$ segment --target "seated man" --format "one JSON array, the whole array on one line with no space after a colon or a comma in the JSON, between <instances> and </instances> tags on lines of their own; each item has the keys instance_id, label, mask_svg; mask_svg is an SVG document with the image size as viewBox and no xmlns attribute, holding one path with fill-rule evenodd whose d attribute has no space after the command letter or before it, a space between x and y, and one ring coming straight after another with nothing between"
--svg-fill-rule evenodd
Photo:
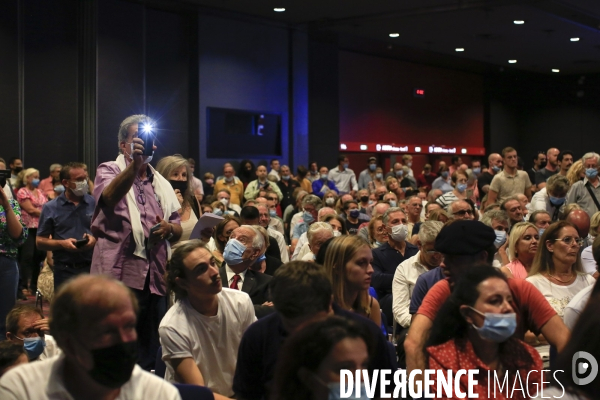
<instances>
[{"instance_id":1,"label":"seated man","mask_svg":"<svg viewBox=\"0 0 600 400\"><path fill-rule=\"evenodd\" d=\"M181 399L177 389L163 380L137 366L137 348L136 317L138 310L136 296L120 282L105 276L80 275L62 286L51 304L50 328L63 355L20 366L9 371L0 379L0 398L6 400L37 399L117 399L174 400Z\"/></svg>"},{"instance_id":2,"label":"seated man","mask_svg":"<svg viewBox=\"0 0 600 400\"><path fill-rule=\"evenodd\" d=\"M375 339L373 345L373 356L367 369L397 369L396 361L390 357L386 342L379 328L371 321L355 313L342 309L332 302L332 288L328 277L322 267L313 263L301 261L292 261L279 268L272 280L271 291L276 312L258 321L247 329L240 344L233 388L237 399L256 400L269 398L269 391L274 375L278 353L285 338L306 324L328 315L335 315L350 319L366 326Z\"/></svg>"},{"instance_id":3,"label":"seated man","mask_svg":"<svg viewBox=\"0 0 600 400\"><path fill-rule=\"evenodd\" d=\"M307 233L308 232L304 232L300 237L290 260L297 260L300 252L308 242ZM318 222L323 222L325 218L329 215L335 215L336 211L332 208L328 207L322 207L318 212Z\"/></svg>"},{"instance_id":4,"label":"seated man","mask_svg":"<svg viewBox=\"0 0 600 400\"><path fill-rule=\"evenodd\" d=\"M314 261L323 243L332 238L333 238L333 230L330 224L323 222L317 222L311 225L307 233L308 243L307 245L308 249L303 256L301 251L299 255L300 258L305 261Z\"/></svg>"},{"instance_id":5,"label":"seated man","mask_svg":"<svg viewBox=\"0 0 600 400\"><path fill-rule=\"evenodd\" d=\"M170 268L167 277L168 286L176 295L176 302L162 320L159 329L163 358L167 365L165 380L175 382L205 386L213 391L216 399L222 399L233 396L232 379L237 359L238 347L244 331L256 320L252 303L247 294L239 290L223 289L220 275L213 256L200 240L192 240L176 249L169 264Z\"/></svg>"},{"instance_id":6,"label":"seated man","mask_svg":"<svg viewBox=\"0 0 600 400\"><path fill-rule=\"evenodd\" d=\"M29 363L28 357L22 345L15 343L11 341L2 341L0 344L0 377L11 369L20 365Z\"/></svg>"},{"instance_id":7,"label":"seated man","mask_svg":"<svg viewBox=\"0 0 600 400\"><path fill-rule=\"evenodd\" d=\"M427 293L417 313L414 317L404 344L407 360L407 375L411 370L425 368L424 344L428 336L437 312L446 300L450 296L453 284L467 269L473 267L482 262L489 262L489 255L494 252L493 242L496 236L492 228L485 225L478 221L457 221L445 226L437 236L434 249L445 255L444 262L449 278L440 280ZM517 316L517 328L514 335L523 341L526 331L531 331L537 334L541 332L549 343L555 346L560 353L569 338L569 330L544 297L534 286L527 281L509 278L508 282L512 295L511 305ZM490 250L481 250L486 248Z\"/></svg>"},{"instance_id":8,"label":"seated man","mask_svg":"<svg viewBox=\"0 0 600 400\"><path fill-rule=\"evenodd\" d=\"M7 330L6 337L8 340L23 346L27 354L30 361L47 359L61 353L53 337L48 334L49 330L49 320L45 318L39 309L29 305L24 305L18 304L7 314L6 323Z\"/></svg>"}]
</instances>

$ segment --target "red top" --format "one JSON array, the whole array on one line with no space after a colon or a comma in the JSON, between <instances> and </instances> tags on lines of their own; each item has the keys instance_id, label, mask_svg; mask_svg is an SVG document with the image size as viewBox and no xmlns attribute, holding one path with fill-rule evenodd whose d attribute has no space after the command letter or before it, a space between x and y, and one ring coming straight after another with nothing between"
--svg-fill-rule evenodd
<instances>
[{"instance_id":1,"label":"red top","mask_svg":"<svg viewBox=\"0 0 600 400\"><path fill-rule=\"evenodd\" d=\"M509 278L507 282L512 293L512 299L511 304L517 316L517 327L514 337L523 339L526 331L530 330L536 334L539 334L541 329L556 313L542 294L530 283L524 280ZM450 295L450 286L447 278L438 282L429 290L422 303L417 313L425 316L433 321L438 311Z\"/></svg>"},{"instance_id":2,"label":"red top","mask_svg":"<svg viewBox=\"0 0 600 400\"><path fill-rule=\"evenodd\" d=\"M436 174L432 172L429 175L421 174L416 177L417 185L418 188L422 187L426 187L428 189L426 190L431 190L432 185L433 181L437 178Z\"/></svg>"},{"instance_id":3,"label":"red top","mask_svg":"<svg viewBox=\"0 0 600 400\"><path fill-rule=\"evenodd\" d=\"M495 380L493 371L477 357L471 342L466 339L453 339L443 344L426 348L429 356L428 369L443 370L447 380L447 370L453 370L452 378L460 370L479 369L479 374L475 374L474 378L478 383L473 389L474 394L478 394L479 399L530 399L528 393L535 397L542 384L542 375L543 363L539 354L534 348L517 339L510 339L501 346L500 359L503 371L508 371L508 385L504 380L504 375L497 374L497 379ZM460 376L460 390L468 397L469 379L468 374ZM436 396L436 399L453 399L464 398L458 396L453 385L450 397L446 397L446 391L441 392L442 396ZM431 388L432 392L436 394L437 386L437 375L432 375L434 384ZM498 384L503 385L502 391Z\"/></svg>"}]
</instances>

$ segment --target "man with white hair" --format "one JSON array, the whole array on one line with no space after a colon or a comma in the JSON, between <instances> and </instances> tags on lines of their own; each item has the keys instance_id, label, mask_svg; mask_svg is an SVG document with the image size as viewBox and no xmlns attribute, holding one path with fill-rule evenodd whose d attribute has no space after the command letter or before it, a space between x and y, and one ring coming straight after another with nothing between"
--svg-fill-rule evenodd
<instances>
[{"instance_id":1,"label":"man with white hair","mask_svg":"<svg viewBox=\"0 0 600 400\"><path fill-rule=\"evenodd\" d=\"M409 311L410 301L415 284L419 276L428 271L439 266L443 260L442 254L434 250L435 240L444 225L439 221L427 221L422 223L419 231L417 245L419 249L418 253L402 262L397 268L394 275L392 286L392 299L393 297L392 309L395 321L404 328L410 327L411 317Z\"/></svg>"},{"instance_id":2,"label":"man with white hair","mask_svg":"<svg viewBox=\"0 0 600 400\"><path fill-rule=\"evenodd\" d=\"M322 208L323 204L321 199L314 195L306 195L303 199L301 204L303 213L302 216L302 221L295 226L291 236L291 250L294 251L298 243L300 236L308 231L310 225L318 220L318 211Z\"/></svg>"},{"instance_id":3,"label":"man with white hair","mask_svg":"<svg viewBox=\"0 0 600 400\"><path fill-rule=\"evenodd\" d=\"M308 247L308 241L307 234L305 231L300 237L291 258L292 261L300 259L310 250ZM336 211L332 208L328 207L322 207L318 212L318 221L321 222L325 219L326 216L331 215L335 215Z\"/></svg>"},{"instance_id":4,"label":"man with white hair","mask_svg":"<svg viewBox=\"0 0 600 400\"><path fill-rule=\"evenodd\" d=\"M330 224L323 222L316 222L311 225L307 233L308 244L310 251L305 254L302 258L303 261L314 261L321 247L325 242L333 237L333 230Z\"/></svg>"},{"instance_id":5,"label":"man with white hair","mask_svg":"<svg viewBox=\"0 0 600 400\"><path fill-rule=\"evenodd\" d=\"M268 207L262 203L255 205L259 212L259 225L266 229L269 235L277 241L278 246L280 250L281 258L281 262L285 263L289 262L289 255L288 246L286 245L284 236L278 231L270 225L271 218L269 212Z\"/></svg>"},{"instance_id":6,"label":"man with white hair","mask_svg":"<svg viewBox=\"0 0 600 400\"><path fill-rule=\"evenodd\" d=\"M55 184L58 185L61 181L60 176L60 172L62 168L62 164L52 164L50 167L50 176L40 181L38 189L43 193L50 199L54 199L60 193L56 193L54 189ZM63 188L62 188L64 193L64 186Z\"/></svg>"},{"instance_id":7,"label":"man with white hair","mask_svg":"<svg viewBox=\"0 0 600 400\"><path fill-rule=\"evenodd\" d=\"M470 220L474 220L474 214L470 204L464 200L458 200L451 203L448 208L448 213L456 220L463 220L461 219Z\"/></svg>"},{"instance_id":8,"label":"man with white hair","mask_svg":"<svg viewBox=\"0 0 600 400\"><path fill-rule=\"evenodd\" d=\"M581 181L576 182L571 188L567 195L567 204L576 203L592 218L593 214L600 210L600 181L598 177L598 164L600 156L594 152L590 152L585 154L582 158L583 165L585 170L585 178Z\"/></svg>"}]
</instances>

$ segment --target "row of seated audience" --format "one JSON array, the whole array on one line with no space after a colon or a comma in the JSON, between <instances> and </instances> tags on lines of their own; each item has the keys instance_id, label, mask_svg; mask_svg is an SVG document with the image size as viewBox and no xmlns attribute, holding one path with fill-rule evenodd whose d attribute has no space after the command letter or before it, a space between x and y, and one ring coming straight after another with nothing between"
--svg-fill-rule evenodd
<instances>
[{"instance_id":1,"label":"row of seated audience","mask_svg":"<svg viewBox=\"0 0 600 400\"><path fill-rule=\"evenodd\" d=\"M465 169L458 157L433 180L430 165L415 178L408 155L385 177L373 157L357 179L343 155L331 171L314 163L294 180L288 167L273 160L271 172L244 159L237 177L232 165L225 164L222 178L194 182L190 161L178 155L161 158L154 169L143 154L144 142L137 137L138 124L149 120L144 116L131 116L119 128L120 157L98 167L91 197L85 166L74 162L61 167L58 175L64 190L42 205L35 232L26 224L26 208L0 190L0 259L12 272L2 302L7 340L0 345L0 370L16 366L0 379L0 398L51 398L55 396L101 398L179 398L189 384L216 398L261 399L340 398L340 367L351 369L481 369L511 376L541 369L549 352L552 369L571 371L570 358L581 349L600 357L600 353L584 335L591 335L595 281L600 253L600 215L595 204L598 154L588 153L580 159L586 177L573 183L567 176L574 165L572 152L548 150L550 169L536 156L537 173L549 175L535 185L527 172L519 170L516 149L490 155L488 171L478 162ZM14 304L19 276L16 260L19 249L32 235L38 249L52 252L55 293L49 319L34 307ZM579 387L568 373L558 377L569 394L592 398L599 384ZM189 240L195 225L205 212L222 216L220 223L199 233L202 240ZM534 373L520 399L537 392L543 377ZM488 383L484 372L475 391L485 398ZM142 370L156 370L164 381ZM28 191L37 190L34 175Z\"/></svg>"}]
</instances>

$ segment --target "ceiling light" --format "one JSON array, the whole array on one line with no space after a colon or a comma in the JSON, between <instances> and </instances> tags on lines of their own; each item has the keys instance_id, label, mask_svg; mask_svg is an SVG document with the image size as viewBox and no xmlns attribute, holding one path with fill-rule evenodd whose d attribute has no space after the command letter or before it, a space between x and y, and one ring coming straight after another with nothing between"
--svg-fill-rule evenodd
<instances>
[{"instance_id":1,"label":"ceiling light","mask_svg":"<svg viewBox=\"0 0 600 400\"><path fill-rule=\"evenodd\" d=\"M517 63L517 60L508 60L508 63L512 64Z\"/></svg>"},{"instance_id":2,"label":"ceiling light","mask_svg":"<svg viewBox=\"0 0 600 400\"><path fill-rule=\"evenodd\" d=\"M273 11L278 12L284 12L286 9L282 7L277 7L273 9L275 10Z\"/></svg>"},{"instance_id":3,"label":"ceiling light","mask_svg":"<svg viewBox=\"0 0 600 400\"><path fill-rule=\"evenodd\" d=\"M554 73L558 73L561 71L558 69L552 69L552 72Z\"/></svg>"},{"instance_id":4,"label":"ceiling light","mask_svg":"<svg viewBox=\"0 0 600 400\"><path fill-rule=\"evenodd\" d=\"M521 25L525 23L525 21L523 20L514 20L514 22L513 20L514 24L519 25Z\"/></svg>"},{"instance_id":5,"label":"ceiling light","mask_svg":"<svg viewBox=\"0 0 600 400\"><path fill-rule=\"evenodd\" d=\"M570 41L575 42L579 41L581 39L577 37L572 37L574 38L570 38Z\"/></svg>"},{"instance_id":6,"label":"ceiling light","mask_svg":"<svg viewBox=\"0 0 600 400\"><path fill-rule=\"evenodd\" d=\"M458 52L464 52L464 48L456 48L455 51Z\"/></svg>"},{"instance_id":7,"label":"ceiling light","mask_svg":"<svg viewBox=\"0 0 600 400\"><path fill-rule=\"evenodd\" d=\"M395 38L399 37L399 33L391 33L390 32L389 37L394 38Z\"/></svg>"}]
</instances>

